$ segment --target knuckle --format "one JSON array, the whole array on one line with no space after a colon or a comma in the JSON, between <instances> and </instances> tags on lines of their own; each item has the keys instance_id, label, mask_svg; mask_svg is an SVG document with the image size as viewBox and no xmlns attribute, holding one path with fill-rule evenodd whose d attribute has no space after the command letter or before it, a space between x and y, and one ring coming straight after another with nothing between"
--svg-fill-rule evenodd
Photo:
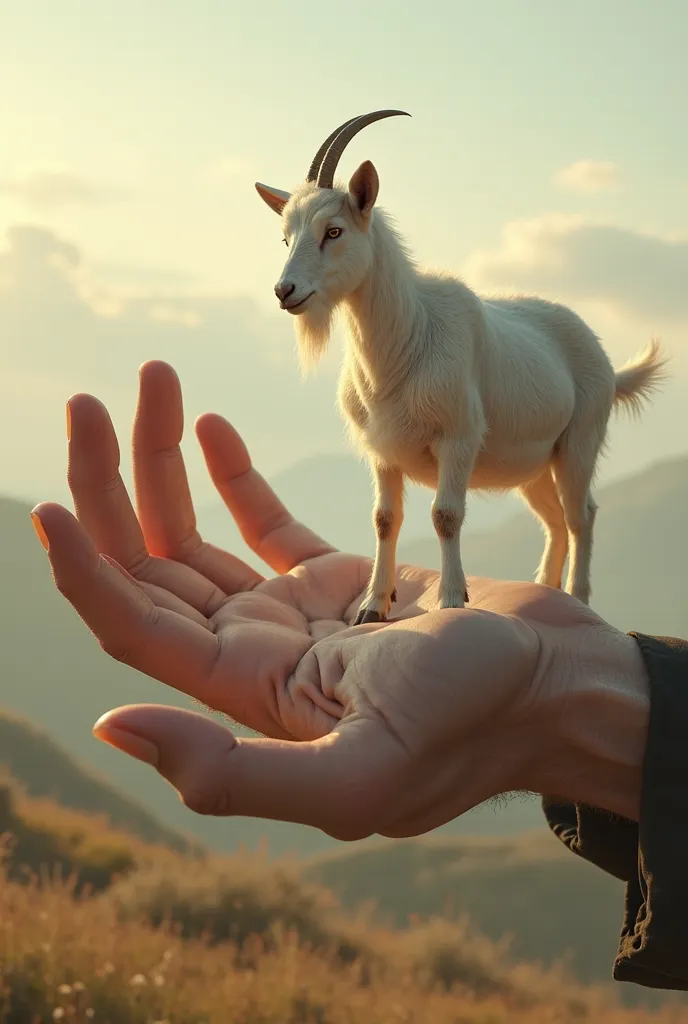
<instances>
[{"instance_id":1,"label":"knuckle","mask_svg":"<svg viewBox=\"0 0 688 1024\"><path fill-rule=\"evenodd\" d=\"M110 623L108 632L96 634L100 647L109 657L123 664L136 668L150 641L151 634L158 622L161 610L151 602L142 621L125 624L117 631L116 626Z\"/></svg>"},{"instance_id":2,"label":"knuckle","mask_svg":"<svg viewBox=\"0 0 688 1024\"><path fill-rule=\"evenodd\" d=\"M379 821L379 809L375 800L371 798L370 780L352 778L348 780L342 780L333 796L328 825L326 831L335 838L342 841L351 842L370 837L378 831Z\"/></svg>"},{"instance_id":3,"label":"knuckle","mask_svg":"<svg viewBox=\"0 0 688 1024\"><path fill-rule=\"evenodd\" d=\"M340 821L331 827L326 829L327 833L333 838L342 842L355 842L369 838L376 832L361 827L354 822L348 821Z\"/></svg>"},{"instance_id":4,"label":"knuckle","mask_svg":"<svg viewBox=\"0 0 688 1024\"><path fill-rule=\"evenodd\" d=\"M53 575L54 584L56 589L60 595L71 603L73 590L68 581L60 574L55 572Z\"/></svg>"},{"instance_id":5,"label":"knuckle","mask_svg":"<svg viewBox=\"0 0 688 1024\"><path fill-rule=\"evenodd\" d=\"M114 660L125 665L132 665L131 650L118 642L115 638L105 637L98 637L99 644L104 653Z\"/></svg>"},{"instance_id":6,"label":"knuckle","mask_svg":"<svg viewBox=\"0 0 688 1024\"><path fill-rule=\"evenodd\" d=\"M73 493L79 486L80 481L78 473L76 471L72 462L70 462L67 469L66 478L69 490Z\"/></svg>"},{"instance_id":7,"label":"knuckle","mask_svg":"<svg viewBox=\"0 0 688 1024\"><path fill-rule=\"evenodd\" d=\"M212 792L202 788L193 786L182 791L182 798L185 806L194 813L205 816L230 816L231 812L231 802L228 792Z\"/></svg>"}]
</instances>

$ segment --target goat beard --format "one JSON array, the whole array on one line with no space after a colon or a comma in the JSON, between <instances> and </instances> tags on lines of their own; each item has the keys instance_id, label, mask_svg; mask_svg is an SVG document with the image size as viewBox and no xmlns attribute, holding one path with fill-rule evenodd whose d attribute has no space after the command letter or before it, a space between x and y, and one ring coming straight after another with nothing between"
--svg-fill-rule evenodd
<instances>
[{"instance_id":1,"label":"goat beard","mask_svg":"<svg viewBox=\"0 0 688 1024\"><path fill-rule=\"evenodd\" d=\"M315 296L304 311L296 317L295 329L300 363L303 374L306 375L316 367L324 354L330 338L333 316L333 308L319 296Z\"/></svg>"}]
</instances>

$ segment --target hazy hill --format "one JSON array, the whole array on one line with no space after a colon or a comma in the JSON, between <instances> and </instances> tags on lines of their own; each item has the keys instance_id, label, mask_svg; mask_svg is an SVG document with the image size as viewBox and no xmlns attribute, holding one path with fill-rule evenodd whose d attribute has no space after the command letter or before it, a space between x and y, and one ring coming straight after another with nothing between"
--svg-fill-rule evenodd
<instances>
[{"instance_id":1,"label":"hazy hill","mask_svg":"<svg viewBox=\"0 0 688 1024\"><path fill-rule=\"evenodd\" d=\"M374 904L378 919L393 927L407 927L410 918L467 913L474 927L496 942L509 933L512 938L510 949L516 960L541 961L547 966L570 955L570 966L583 982L608 980L618 943L623 907L623 884L575 856L549 835L541 832L510 839L375 841L354 850L319 857L304 866L304 876L331 889L348 909Z\"/></svg>"},{"instance_id":2,"label":"hazy hill","mask_svg":"<svg viewBox=\"0 0 688 1024\"><path fill-rule=\"evenodd\" d=\"M688 509L688 457L660 462L638 475L615 482L599 490L596 495L599 506L592 566L592 607L620 629L680 636L688 635L688 593L685 582L688 571L688 542L686 538L685 522ZM464 566L468 573L507 579L532 579L542 553L543 537L539 524L527 509L499 528L468 537L463 547ZM433 537L400 544L400 560L439 568L439 548Z\"/></svg>"},{"instance_id":3,"label":"hazy hill","mask_svg":"<svg viewBox=\"0 0 688 1024\"><path fill-rule=\"evenodd\" d=\"M0 949L6 952L0 996L0 1018L9 1024L60 1019L129 1022L173 1020L226 1024L230 1005L231 1020L331 1024L385 1024L393 1020L442 1024L546 1024L628 1024L661 1020L648 1012L630 1015L617 1005L619 998L647 1000L647 990L609 985L586 989L568 973L513 959L502 943L493 943L467 922L438 918L396 931L343 911L331 890L305 879L296 863L275 862L250 854L206 857L200 862L104 828L98 820L49 802L18 797L0 782L0 830L10 833L9 856L0 857ZM669 1012L660 1019L667 1023L679 1019Z\"/></svg>"},{"instance_id":4,"label":"hazy hill","mask_svg":"<svg viewBox=\"0 0 688 1024\"><path fill-rule=\"evenodd\" d=\"M151 843L164 845L181 852L188 852L194 843L181 834L165 827L144 807L132 798L126 797L108 782L83 765L54 742L47 732L16 716L0 710L0 765L20 784L27 795L34 798L49 798L63 807L106 817L112 826L128 831Z\"/></svg>"},{"instance_id":5,"label":"hazy hill","mask_svg":"<svg viewBox=\"0 0 688 1024\"><path fill-rule=\"evenodd\" d=\"M512 994L515 981L540 1002L549 969L563 960L580 982L609 983L622 912L622 885L575 857L545 833L525 835L513 840L371 841L355 849L298 862L243 853L226 856L200 853L198 861L113 828L100 817L65 808L52 800L26 796L0 778L0 848L7 850L0 866L0 906L5 876L25 884L31 876L72 878L77 892L96 892L95 907L115 909L120 925L130 930L120 938L128 945L146 921L155 929L171 919L185 941L207 936L211 946L230 942L251 944L260 935L269 953L284 927L315 952L330 950L344 966L357 958L370 965L408 960L408 969L447 985L458 980L479 996ZM657 1004L662 999L639 988L611 986L613 994L629 1003ZM52 919L56 905L54 889L45 894ZM15 889L10 898L15 909L27 899ZM553 976L555 997L560 1003L564 994ZM372 902L377 906L359 917L358 908ZM26 917L18 923L22 935L30 925ZM116 922L106 924L110 941ZM512 973L509 964L522 964Z\"/></svg>"},{"instance_id":6,"label":"hazy hill","mask_svg":"<svg viewBox=\"0 0 688 1024\"><path fill-rule=\"evenodd\" d=\"M77 892L105 890L112 885L113 880L134 871L143 858L163 854L173 859L179 856L163 847L148 846L129 832L119 832L109 826L105 820L63 807L51 800L27 797L12 777L0 778L0 886L3 875L25 884L33 876L69 879Z\"/></svg>"}]
</instances>

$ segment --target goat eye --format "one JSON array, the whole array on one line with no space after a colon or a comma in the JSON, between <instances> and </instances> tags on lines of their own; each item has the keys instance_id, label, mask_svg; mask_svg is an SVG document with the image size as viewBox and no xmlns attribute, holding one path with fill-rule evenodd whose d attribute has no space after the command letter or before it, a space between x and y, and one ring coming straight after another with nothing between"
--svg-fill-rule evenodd
<instances>
[{"instance_id":1,"label":"goat eye","mask_svg":"<svg viewBox=\"0 0 688 1024\"><path fill-rule=\"evenodd\" d=\"M327 237L331 239L335 239L339 237L342 233L342 229L338 227L330 227L327 232Z\"/></svg>"}]
</instances>

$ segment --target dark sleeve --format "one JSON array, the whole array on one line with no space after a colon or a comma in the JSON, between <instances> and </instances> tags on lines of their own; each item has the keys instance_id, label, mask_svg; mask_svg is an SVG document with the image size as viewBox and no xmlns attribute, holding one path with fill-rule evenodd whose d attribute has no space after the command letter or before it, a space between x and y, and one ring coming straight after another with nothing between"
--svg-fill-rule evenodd
<instances>
[{"instance_id":1,"label":"dark sleeve","mask_svg":"<svg viewBox=\"0 0 688 1024\"><path fill-rule=\"evenodd\" d=\"M688 641L632 633L642 653L650 677L650 715L643 773L639 825L591 807L543 799L543 809L551 830L571 851L626 882L625 909L618 953L613 968L614 979L660 989L688 990Z\"/></svg>"}]
</instances>

